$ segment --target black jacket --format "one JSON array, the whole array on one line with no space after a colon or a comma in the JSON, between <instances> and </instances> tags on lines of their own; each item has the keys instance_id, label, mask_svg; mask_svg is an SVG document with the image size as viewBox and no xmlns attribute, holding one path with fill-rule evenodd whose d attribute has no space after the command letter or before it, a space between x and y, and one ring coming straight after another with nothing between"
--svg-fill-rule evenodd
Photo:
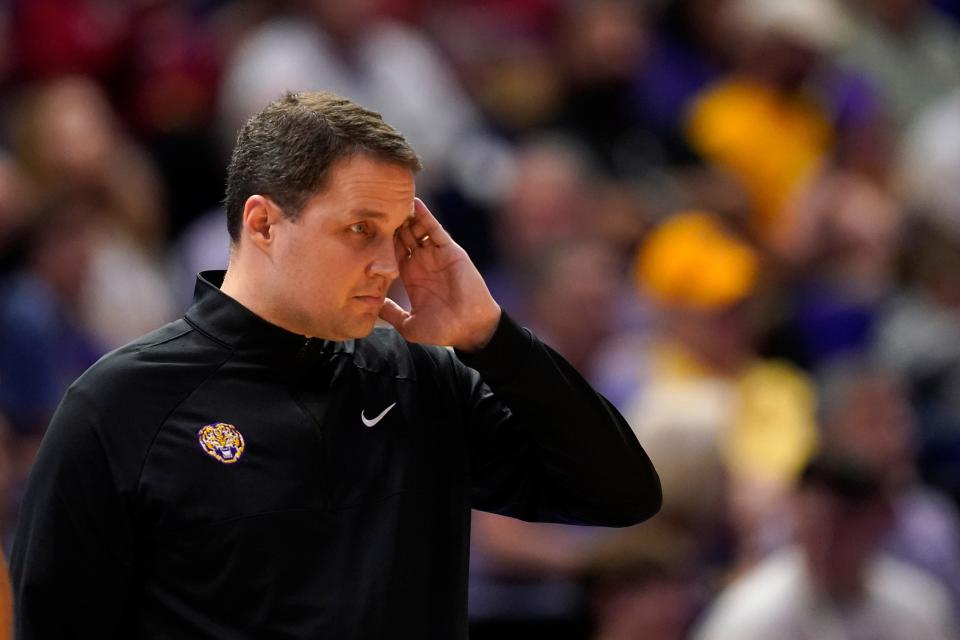
<instances>
[{"instance_id":1,"label":"black jacket","mask_svg":"<svg viewBox=\"0 0 960 640\"><path fill-rule=\"evenodd\" d=\"M616 526L634 524L657 512L661 499L658 477L625 420L558 355L504 315L488 347L471 355L406 342L393 330L377 329L366 339L344 342L305 339L264 321L217 289L223 273L202 274L193 304L184 317L104 357L72 385L54 417L36 460L19 518L12 559L18 637L24 640L85 636L103 638L433 638L447 640L466 637L466 581L471 507L529 520Z\"/></svg>"}]
</instances>

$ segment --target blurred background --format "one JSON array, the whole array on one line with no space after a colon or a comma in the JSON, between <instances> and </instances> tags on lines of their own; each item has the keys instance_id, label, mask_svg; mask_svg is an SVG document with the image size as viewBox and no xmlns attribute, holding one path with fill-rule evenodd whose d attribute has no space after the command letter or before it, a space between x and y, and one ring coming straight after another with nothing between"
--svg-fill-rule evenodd
<instances>
[{"instance_id":1,"label":"blurred background","mask_svg":"<svg viewBox=\"0 0 960 640\"><path fill-rule=\"evenodd\" d=\"M425 161L417 191L477 263L502 306L562 353L625 414L662 474L665 502L663 514L638 527L618 531L531 524L475 513L470 585L472 638L720 639L775 638L954 638L960 602L960 11L959 0L1 0L0 12L0 535L8 551L19 499L39 440L66 386L102 354L183 313L198 270L226 266L228 236L221 201L228 155L241 122L287 89L336 91L380 112L406 135Z\"/></svg>"}]
</instances>

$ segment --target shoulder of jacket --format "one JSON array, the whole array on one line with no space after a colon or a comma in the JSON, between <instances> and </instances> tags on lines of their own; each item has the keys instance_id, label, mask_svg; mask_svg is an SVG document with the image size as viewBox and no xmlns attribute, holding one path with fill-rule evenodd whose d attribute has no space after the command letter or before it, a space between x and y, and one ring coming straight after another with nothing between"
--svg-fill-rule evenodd
<instances>
[{"instance_id":1,"label":"shoulder of jacket","mask_svg":"<svg viewBox=\"0 0 960 640\"><path fill-rule=\"evenodd\" d=\"M164 399L177 397L198 385L232 355L230 348L197 331L181 318L147 334L103 356L71 385L71 390L80 393L95 407L103 411L113 410L117 405L126 406L136 401L145 401L144 411L149 405L160 406L165 404Z\"/></svg>"}]
</instances>

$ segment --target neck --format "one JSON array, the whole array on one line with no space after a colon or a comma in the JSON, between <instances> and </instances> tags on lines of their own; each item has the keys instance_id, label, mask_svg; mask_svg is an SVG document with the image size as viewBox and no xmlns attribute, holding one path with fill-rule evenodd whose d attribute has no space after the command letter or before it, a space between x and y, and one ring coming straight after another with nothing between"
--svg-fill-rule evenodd
<instances>
[{"instance_id":1,"label":"neck","mask_svg":"<svg viewBox=\"0 0 960 640\"><path fill-rule=\"evenodd\" d=\"M258 314L256 297L253 293L254 287L250 286L251 279L243 273L244 269L240 261L235 259L232 251L220 291L239 302L244 306Z\"/></svg>"},{"instance_id":2,"label":"neck","mask_svg":"<svg viewBox=\"0 0 960 640\"><path fill-rule=\"evenodd\" d=\"M290 332L301 334L306 334L302 327L295 326L281 315L263 292L270 290L266 283L258 280L256 276L258 270L247 265L245 261L240 260L231 252L229 264L220 291L232 298L261 318Z\"/></svg>"}]
</instances>

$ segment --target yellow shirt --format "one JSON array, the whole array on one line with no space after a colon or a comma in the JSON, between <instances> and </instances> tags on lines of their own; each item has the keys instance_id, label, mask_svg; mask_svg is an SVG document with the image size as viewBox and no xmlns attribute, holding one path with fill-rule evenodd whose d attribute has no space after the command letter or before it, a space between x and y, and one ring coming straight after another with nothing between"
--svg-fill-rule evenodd
<instances>
[{"instance_id":1,"label":"yellow shirt","mask_svg":"<svg viewBox=\"0 0 960 640\"><path fill-rule=\"evenodd\" d=\"M693 101L687 120L686 133L690 143L704 158L735 176L754 200L757 228L765 237L779 221L786 203L796 190L813 176L832 143L832 128L823 110L810 98L801 94L791 97L781 95L765 85L745 77L733 77L710 86Z\"/></svg>"},{"instance_id":2,"label":"yellow shirt","mask_svg":"<svg viewBox=\"0 0 960 640\"><path fill-rule=\"evenodd\" d=\"M692 439L712 439L722 465L732 476L781 487L789 487L817 444L818 436L815 418L816 396L813 384L803 372L787 362L758 359L746 366L740 374L729 378L719 376L707 370L683 348L668 342L653 346L650 376L630 414L641 441L658 439L657 430L681 428L688 431L687 446L693 446Z\"/></svg>"}]
</instances>

